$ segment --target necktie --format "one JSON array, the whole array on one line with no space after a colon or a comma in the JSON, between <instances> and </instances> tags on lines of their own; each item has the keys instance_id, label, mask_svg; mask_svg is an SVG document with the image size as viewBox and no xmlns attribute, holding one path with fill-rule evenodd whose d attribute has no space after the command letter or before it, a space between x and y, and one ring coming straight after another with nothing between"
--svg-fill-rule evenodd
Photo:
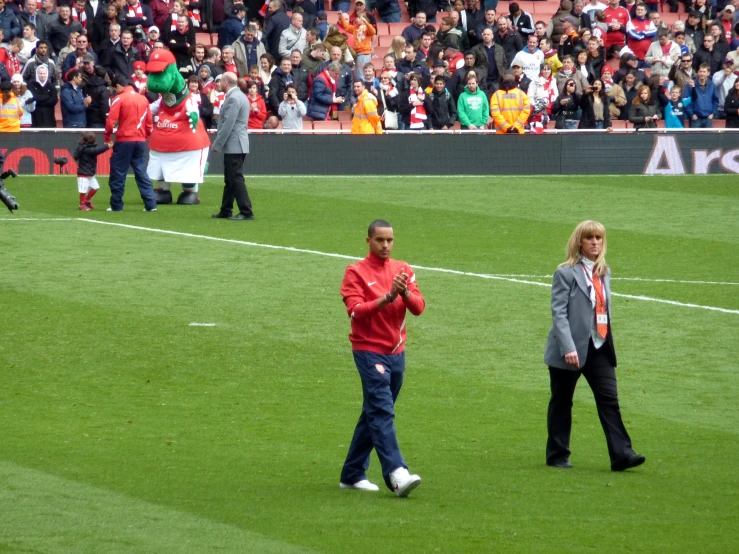
<instances>
[{"instance_id":1,"label":"necktie","mask_svg":"<svg viewBox=\"0 0 739 554\"><path fill-rule=\"evenodd\" d=\"M596 300L595 312L596 316L596 323L598 320L598 315L607 314L604 293L601 281L595 268L593 270L592 279L593 287L595 292ZM607 323L597 323L597 333L601 338L605 339L607 335L608 327Z\"/></svg>"}]
</instances>

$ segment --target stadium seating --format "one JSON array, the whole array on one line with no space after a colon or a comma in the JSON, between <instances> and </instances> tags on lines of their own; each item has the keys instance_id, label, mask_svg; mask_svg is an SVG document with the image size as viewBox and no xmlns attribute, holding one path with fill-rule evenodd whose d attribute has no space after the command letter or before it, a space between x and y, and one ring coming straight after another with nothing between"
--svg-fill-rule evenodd
<instances>
[{"instance_id":1,"label":"stadium seating","mask_svg":"<svg viewBox=\"0 0 739 554\"><path fill-rule=\"evenodd\" d=\"M205 45L207 47L212 45L211 40L211 35L208 33L196 33L196 43Z\"/></svg>"}]
</instances>

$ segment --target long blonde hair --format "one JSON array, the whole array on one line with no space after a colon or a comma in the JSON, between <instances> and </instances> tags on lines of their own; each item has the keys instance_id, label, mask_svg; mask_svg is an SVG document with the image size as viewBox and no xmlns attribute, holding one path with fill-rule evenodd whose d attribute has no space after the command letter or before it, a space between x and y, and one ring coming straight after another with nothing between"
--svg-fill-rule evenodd
<instances>
[{"instance_id":1,"label":"long blonde hair","mask_svg":"<svg viewBox=\"0 0 739 554\"><path fill-rule=\"evenodd\" d=\"M401 36L397 36L392 39L391 46L389 51L393 53L397 60L403 59L404 55L404 50L406 45L406 41L404 37Z\"/></svg>"},{"instance_id":2,"label":"long blonde hair","mask_svg":"<svg viewBox=\"0 0 739 554\"><path fill-rule=\"evenodd\" d=\"M607 273L608 267L605 259L607 242L606 237L606 229L601 223L591 220L586 220L577 225L570 238L567 244L566 251L566 261L559 266L574 266L583 258L580 248L582 238L588 238L594 235L598 235L602 236L602 248L595 262L594 267L599 276L603 276Z\"/></svg>"}]
</instances>

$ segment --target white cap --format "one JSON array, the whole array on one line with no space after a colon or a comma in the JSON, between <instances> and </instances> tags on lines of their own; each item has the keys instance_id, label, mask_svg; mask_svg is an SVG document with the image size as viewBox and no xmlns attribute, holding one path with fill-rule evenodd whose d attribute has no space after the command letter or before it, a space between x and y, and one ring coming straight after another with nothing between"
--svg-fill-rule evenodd
<instances>
[{"instance_id":1,"label":"white cap","mask_svg":"<svg viewBox=\"0 0 739 554\"><path fill-rule=\"evenodd\" d=\"M15 83L20 82L20 83L25 84L22 76L20 73L15 73L11 78L11 83Z\"/></svg>"},{"instance_id":2,"label":"white cap","mask_svg":"<svg viewBox=\"0 0 739 554\"><path fill-rule=\"evenodd\" d=\"M156 26L150 26L148 29L148 33L152 33L150 32L155 31L158 33L160 33L160 31L158 27Z\"/></svg>"}]
</instances>

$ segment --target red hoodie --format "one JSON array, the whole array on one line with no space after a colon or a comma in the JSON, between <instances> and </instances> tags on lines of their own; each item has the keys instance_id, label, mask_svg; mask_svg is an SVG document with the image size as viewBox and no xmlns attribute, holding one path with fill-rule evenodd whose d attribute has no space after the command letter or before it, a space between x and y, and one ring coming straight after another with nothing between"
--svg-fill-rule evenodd
<instances>
[{"instance_id":1,"label":"red hoodie","mask_svg":"<svg viewBox=\"0 0 739 554\"><path fill-rule=\"evenodd\" d=\"M150 136L152 129L152 116L148 101L145 96L137 93L132 86L128 86L113 99L106 123L104 138L105 142L109 142L115 126L117 123L116 142L144 142Z\"/></svg>"},{"instance_id":2,"label":"red hoodie","mask_svg":"<svg viewBox=\"0 0 739 554\"><path fill-rule=\"evenodd\" d=\"M406 309L416 316L420 315L425 309L425 300L417 286L414 272L406 262L389 259L382 259L371 253L366 258L347 267L341 288L341 294L351 320L351 332L349 336L354 351L366 351L382 354L398 354L404 352L406 337L405 325ZM402 295L380 310L376 301L391 291L394 277L405 272L408 276L409 299L405 299Z\"/></svg>"}]
</instances>

